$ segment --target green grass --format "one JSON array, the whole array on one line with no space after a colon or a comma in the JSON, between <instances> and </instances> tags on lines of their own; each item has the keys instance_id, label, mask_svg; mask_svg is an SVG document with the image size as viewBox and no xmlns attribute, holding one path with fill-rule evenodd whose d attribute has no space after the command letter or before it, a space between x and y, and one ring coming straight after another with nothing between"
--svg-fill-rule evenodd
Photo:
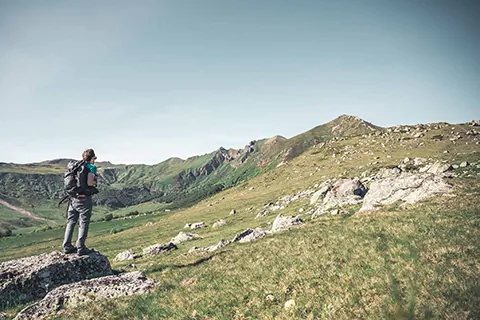
<instances>
[{"instance_id":1,"label":"green grass","mask_svg":"<svg viewBox=\"0 0 480 320\"><path fill-rule=\"evenodd\" d=\"M374 172L380 167L397 165L405 156L444 159L457 164L464 160L474 162L480 159L478 145L454 143L450 141L433 141L429 136L446 130L431 131L424 139L388 143L357 137L313 148L286 164L216 195L184 210L168 212L161 210L154 214L113 221L92 223L87 245L98 249L112 261L116 254L127 249L140 253L141 249L153 244L167 242L179 232L187 222L203 221L210 227L196 231L204 238L179 245L179 250L155 257L138 259L133 262L112 262L114 269L126 271L141 270L159 283L155 292L144 296L122 298L68 311L57 318L74 319L96 318L111 319L473 319L480 318L480 207L479 169L471 167L453 171L460 176L450 180L455 186L454 197L440 197L401 210L396 203L379 212L338 216L325 216L312 220L307 215L305 226L265 238L251 244L234 244L213 254L201 255L186 254L190 247L216 244L221 239L231 240L234 235L249 227L268 228L276 214L255 220L255 216L267 202L276 201L279 197L306 189L329 178L341 176L350 177L359 176L365 171ZM7 260L59 249L64 231L60 228L0 240L0 261ZM299 208L309 209L309 198L291 204L281 214L297 215ZM227 225L217 229L209 228L220 218L227 219ZM289 299L295 299L296 307L288 311L282 306ZM194 285L181 285L188 278ZM342 160L342 156L351 151L348 146L355 150ZM233 208L239 212L235 215L228 215ZM18 308L8 311L13 315Z\"/></svg>"}]
</instances>

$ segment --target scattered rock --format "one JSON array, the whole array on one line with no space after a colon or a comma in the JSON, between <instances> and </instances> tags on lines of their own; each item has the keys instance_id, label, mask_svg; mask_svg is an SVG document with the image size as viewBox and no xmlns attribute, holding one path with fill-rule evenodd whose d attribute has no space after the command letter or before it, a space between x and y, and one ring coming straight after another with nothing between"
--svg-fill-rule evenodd
<instances>
[{"instance_id":1,"label":"scattered rock","mask_svg":"<svg viewBox=\"0 0 480 320\"><path fill-rule=\"evenodd\" d=\"M464 168L470 165L469 164L467 161L463 161L460 165L461 168Z\"/></svg>"},{"instance_id":2,"label":"scattered rock","mask_svg":"<svg viewBox=\"0 0 480 320\"><path fill-rule=\"evenodd\" d=\"M428 198L435 195L451 192L452 186L444 182L441 177L428 174L421 174L405 173L396 178L388 178L373 182L368 193L366 195L364 199L363 205L360 211L370 211L378 205L382 205L391 204L397 201L401 200L407 203L414 203Z\"/></svg>"},{"instance_id":3,"label":"scattered rock","mask_svg":"<svg viewBox=\"0 0 480 320\"><path fill-rule=\"evenodd\" d=\"M9 315L3 312L0 312L0 320L8 319L7 318L8 316Z\"/></svg>"},{"instance_id":4,"label":"scattered rock","mask_svg":"<svg viewBox=\"0 0 480 320\"><path fill-rule=\"evenodd\" d=\"M186 233L181 231L176 237L172 238L170 242L176 245L190 240L197 239L201 238L201 236L197 234L190 233Z\"/></svg>"},{"instance_id":5,"label":"scattered rock","mask_svg":"<svg viewBox=\"0 0 480 320\"><path fill-rule=\"evenodd\" d=\"M174 244L170 242L171 243L163 244L155 244L146 248L143 249L143 255L156 255L164 253L169 251L178 249L178 247Z\"/></svg>"},{"instance_id":6,"label":"scattered rock","mask_svg":"<svg viewBox=\"0 0 480 320\"><path fill-rule=\"evenodd\" d=\"M223 226L227 224L226 220L222 219L216 222L212 225L212 228L217 228Z\"/></svg>"},{"instance_id":7,"label":"scattered rock","mask_svg":"<svg viewBox=\"0 0 480 320\"><path fill-rule=\"evenodd\" d=\"M191 228L191 224L189 223L187 223L184 227L184 229L190 229Z\"/></svg>"},{"instance_id":8,"label":"scattered rock","mask_svg":"<svg viewBox=\"0 0 480 320\"><path fill-rule=\"evenodd\" d=\"M339 209L335 209L331 211L330 214L333 215L337 215L341 212L340 211Z\"/></svg>"},{"instance_id":9,"label":"scattered rock","mask_svg":"<svg viewBox=\"0 0 480 320\"><path fill-rule=\"evenodd\" d=\"M15 320L28 319L42 319L51 316L61 309L72 308L101 300L152 292L155 282L138 271L118 275L112 275L90 280L84 280L76 283L63 285L50 292L40 301L22 310L15 318Z\"/></svg>"},{"instance_id":10,"label":"scattered rock","mask_svg":"<svg viewBox=\"0 0 480 320\"><path fill-rule=\"evenodd\" d=\"M79 256L75 254L67 255L57 251L54 252L32 256L16 260L0 263L0 307L22 304L35 300L43 298L47 292L62 285L79 281L89 278L99 277L113 274L107 257L97 252L91 254L86 256Z\"/></svg>"},{"instance_id":11,"label":"scattered rock","mask_svg":"<svg viewBox=\"0 0 480 320\"><path fill-rule=\"evenodd\" d=\"M268 234L267 233L266 231L260 228L252 229L251 230L250 228L237 235L233 238L232 242L240 242L238 243L252 242L264 237Z\"/></svg>"},{"instance_id":12,"label":"scattered rock","mask_svg":"<svg viewBox=\"0 0 480 320\"><path fill-rule=\"evenodd\" d=\"M304 208L300 208L298 211L299 213L303 213L304 212Z\"/></svg>"},{"instance_id":13,"label":"scattered rock","mask_svg":"<svg viewBox=\"0 0 480 320\"><path fill-rule=\"evenodd\" d=\"M270 302L274 302L275 301L275 297L271 294L270 294L266 296L266 300Z\"/></svg>"},{"instance_id":14,"label":"scattered rock","mask_svg":"<svg viewBox=\"0 0 480 320\"><path fill-rule=\"evenodd\" d=\"M237 213L237 212L234 208L232 211L231 209L230 215L233 215Z\"/></svg>"},{"instance_id":15,"label":"scattered rock","mask_svg":"<svg viewBox=\"0 0 480 320\"><path fill-rule=\"evenodd\" d=\"M280 214L279 214L274 221L272 227L271 231L274 232L280 231L298 225L303 224L303 220L299 217L289 216L284 216Z\"/></svg>"},{"instance_id":16,"label":"scattered rock","mask_svg":"<svg viewBox=\"0 0 480 320\"><path fill-rule=\"evenodd\" d=\"M292 298L290 301L289 299L286 303L285 301L284 308L287 310L294 308L296 304L294 300Z\"/></svg>"},{"instance_id":17,"label":"scattered rock","mask_svg":"<svg viewBox=\"0 0 480 320\"><path fill-rule=\"evenodd\" d=\"M196 222L198 223L194 223L190 224L190 229L196 229L205 228L206 226L207 225L203 222Z\"/></svg>"},{"instance_id":18,"label":"scattered rock","mask_svg":"<svg viewBox=\"0 0 480 320\"><path fill-rule=\"evenodd\" d=\"M149 222L145 225L146 227L153 226L156 224L154 222Z\"/></svg>"},{"instance_id":19,"label":"scattered rock","mask_svg":"<svg viewBox=\"0 0 480 320\"><path fill-rule=\"evenodd\" d=\"M117 255L114 259L114 261L119 261L132 260L136 258L138 258L138 256L136 256L133 250L127 250L118 254Z\"/></svg>"}]
</instances>

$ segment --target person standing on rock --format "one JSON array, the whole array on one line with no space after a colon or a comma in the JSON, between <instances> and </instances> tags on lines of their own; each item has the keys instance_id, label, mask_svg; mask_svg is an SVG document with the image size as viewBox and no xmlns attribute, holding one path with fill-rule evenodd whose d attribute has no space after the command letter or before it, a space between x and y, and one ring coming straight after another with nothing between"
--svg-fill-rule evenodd
<instances>
[{"instance_id":1,"label":"person standing on rock","mask_svg":"<svg viewBox=\"0 0 480 320\"><path fill-rule=\"evenodd\" d=\"M93 149L88 149L83 152L82 157L83 161L80 162L80 166L76 167L73 172L76 180L76 187L69 191L70 196L67 214L67 224L64 237L63 246L64 252L68 254L76 253L81 256L90 254L92 250L88 249L85 244L88 232L93 206L92 195L98 193L96 186L96 167L94 163L97 158ZM79 221L79 229L78 238L75 247L71 243L73 234L77 221Z\"/></svg>"}]
</instances>

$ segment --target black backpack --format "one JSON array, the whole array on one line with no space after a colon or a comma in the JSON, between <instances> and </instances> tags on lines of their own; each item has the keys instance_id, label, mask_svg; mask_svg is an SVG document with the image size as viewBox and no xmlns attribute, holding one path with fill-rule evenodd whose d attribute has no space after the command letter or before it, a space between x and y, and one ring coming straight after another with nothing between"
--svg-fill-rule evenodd
<instances>
[{"instance_id":1,"label":"black backpack","mask_svg":"<svg viewBox=\"0 0 480 320\"><path fill-rule=\"evenodd\" d=\"M76 194L76 190L79 185L78 181L77 180L77 172L85 163L84 159L80 161L71 161L68 163L66 172L65 172L63 177L64 183L64 190L66 194L72 196Z\"/></svg>"}]
</instances>

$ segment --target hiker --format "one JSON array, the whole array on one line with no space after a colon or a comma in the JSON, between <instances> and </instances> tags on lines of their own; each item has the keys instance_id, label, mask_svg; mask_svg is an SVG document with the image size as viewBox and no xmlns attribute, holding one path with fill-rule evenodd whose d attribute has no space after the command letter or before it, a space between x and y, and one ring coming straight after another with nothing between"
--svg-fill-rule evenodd
<instances>
[{"instance_id":1,"label":"hiker","mask_svg":"<svg viewBox=\"0 0 480 320\"><path fill-rule=\"evenodd\" d=\"M92 213L93 202L92 201L92 195L98 193L96 186L97 182L97 169L94 163L97 158L93 149L88 149L83 152L82 157L83 161L80 162L80 166L73 171L76 179L76 186L69 193L69 202L67 214L67 224L63 244L64 252L68 254L76 252L80 256L89 254L93 251L86 247L85 242L87 237L90 220ZM79 231L76 246L73 246L71 242L75 226L79 219Z\"/></svg>"}]
</instances>

